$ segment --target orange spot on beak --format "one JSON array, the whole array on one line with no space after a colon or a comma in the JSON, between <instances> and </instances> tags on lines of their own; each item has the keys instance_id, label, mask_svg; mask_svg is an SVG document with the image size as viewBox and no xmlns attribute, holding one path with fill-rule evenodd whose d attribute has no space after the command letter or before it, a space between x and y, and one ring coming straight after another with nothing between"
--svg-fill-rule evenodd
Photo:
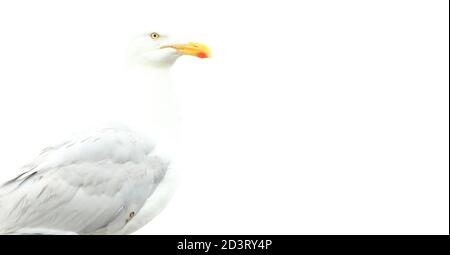
<instances>
[{"instance_id":1,"label":"orange spot on beak","mask_svg":"<svg viewBox=\"0 0 450 255\"><path fill-rule=\"evenodd\" d=\"M197 57L202 58L207 58L208 55L204 52L198 52L196 55Z\"/></svg>"}]
</instances>

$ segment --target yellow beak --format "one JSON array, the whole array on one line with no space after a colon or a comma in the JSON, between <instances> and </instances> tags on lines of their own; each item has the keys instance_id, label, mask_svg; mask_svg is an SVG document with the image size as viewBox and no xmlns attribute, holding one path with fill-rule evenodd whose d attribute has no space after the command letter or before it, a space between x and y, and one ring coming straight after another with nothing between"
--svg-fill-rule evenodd
<instances>
[{"instance_id":1,"label":"yellow beak","mask_svg":"<svg viewBox=\"0 0 450 255\"><path fill-rule=\"evenodd\" d=\"M176 50L181 54L195 56L201 58L207 58L211 57L211 53L209 48L204 44L192 42L188 42L187 44L180 44L166 45L161 47L161 49L166 48L172 48Z\"/></svg>"}]
</instances>

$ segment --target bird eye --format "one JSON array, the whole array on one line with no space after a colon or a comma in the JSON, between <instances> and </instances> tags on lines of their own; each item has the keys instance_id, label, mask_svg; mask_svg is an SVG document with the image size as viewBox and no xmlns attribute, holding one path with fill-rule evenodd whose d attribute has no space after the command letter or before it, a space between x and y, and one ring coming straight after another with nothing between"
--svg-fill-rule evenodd
<instances>
[{"instance_id":1,"label":"bird eye","mask_svg":"<svg viewBox=\"0 0 450 255\"><path fill-rule=\"evenodd\" d=\"M150 37L153 39L158 39L160 36L158 33L154 32L150 34Z\"/></svg>"}]
</instances>

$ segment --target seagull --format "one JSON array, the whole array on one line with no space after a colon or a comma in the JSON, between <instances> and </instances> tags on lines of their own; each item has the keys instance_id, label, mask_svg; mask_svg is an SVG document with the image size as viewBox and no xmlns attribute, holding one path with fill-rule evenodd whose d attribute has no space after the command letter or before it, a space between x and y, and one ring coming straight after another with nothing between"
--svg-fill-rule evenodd
<instances>
[{"instance_id":1,"label":"seagull","mask_svg":"<svg viewBox=\"0 0 450 255\"><path fill-rule=\"evenodd\" d=\"M200 58L207 58L211 57L210 49L202 43L182 42L165 33L151 32L139 35L132 40L129 53L130 70L134 78L124 85L122 97L132 96L133 100L117 99L116 104L111 106L117 116L124 117L117 122L77 133L68 139L57 144L46 148L32 161L23 167L19 175L0 186L0 234L86 235L93 234L131 234L150 222L165 206L173 193L176 177L172 164L178 119L176 102L169 79L169 70L180 56L192 56Z\"/></svg>"}]
</instances>

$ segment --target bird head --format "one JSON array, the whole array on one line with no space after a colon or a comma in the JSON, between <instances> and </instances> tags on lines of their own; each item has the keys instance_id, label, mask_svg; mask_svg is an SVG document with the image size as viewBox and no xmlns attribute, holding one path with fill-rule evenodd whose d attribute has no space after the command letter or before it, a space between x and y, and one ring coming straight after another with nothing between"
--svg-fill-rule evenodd
<instances>
[{"instance_id":1,"label":"bird head","mask_svg":"<svg viewBox=\"0 0 450 255\"><path fill-rule=\"evenodd\" d=\"M169 67L181 56L186 55L201 58L209 58L211 55L210 49L205 44L193 42L179 42L167 34L156 32L150 32L136 37L132 42L130 49L131 58L133 62L141 64L159 67Z\"/></svg>"}]
</instances>

